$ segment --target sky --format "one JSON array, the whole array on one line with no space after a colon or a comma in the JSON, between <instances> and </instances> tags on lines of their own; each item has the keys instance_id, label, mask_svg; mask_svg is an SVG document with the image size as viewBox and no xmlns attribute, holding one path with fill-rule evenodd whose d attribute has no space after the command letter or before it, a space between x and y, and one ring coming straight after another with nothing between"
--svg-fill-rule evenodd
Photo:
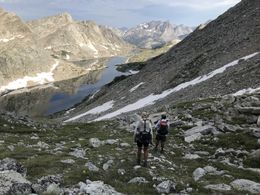
<instances>
[{"instance_id":1,"label":"sky","mask_svg":"<svg viewBox=\"0 0 260 195\"><path fill-rule=\"evenodd\" d=\"M148 22L153 20L168 21L174 24L183 24L189 26L196 26L200 24L216 18L218 16L223 13L228 9L241 1L239 0L0 0L0 7L8 11L14 12L24 20L33 20L48 16L55 15L62 12L69 12L75 20L93 20L98 24L116 27L125 27L129 28L137 25L141 23Z\"/></svg>"}]
</instances>

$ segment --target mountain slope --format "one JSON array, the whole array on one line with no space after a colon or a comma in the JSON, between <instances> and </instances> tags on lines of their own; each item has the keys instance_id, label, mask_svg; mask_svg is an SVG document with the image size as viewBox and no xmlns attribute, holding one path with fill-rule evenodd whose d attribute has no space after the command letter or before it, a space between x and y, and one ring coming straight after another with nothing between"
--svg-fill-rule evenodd
<instances>
[{"instance_id":1,"label":"mountain slope","mask_svg":"<svg viewBox=\"0 0 260 195\"><path fill-rule=\"evenodd\" d=\"M132 49L132 46L124 41L116 35L110 30L103 27L97 26L94 22L88 21L80 22L74 21L70 15L65 13L54 16L48 17L38 20L30 22L28 24L34 33L39 34L39 41L45 49L49 50L55 55L60 58L76 60L84 58L89 58L108 57L122 54L126 53Z\"/></svg>"},{"instance_id":2,"label":"mountain slope","mask_svg":"<svg viewBox=\"0 0 260 195\"><path fill-rule=\"evenodd\" d=\"M156 109L162 105L167 105L168 102L191 99L233 93L245 88L257 88L260 84L259 70L260 62L260 57L259 53L254 53L260 51L260 22L258 19L260 15L259 11L260 7L258 1L254 1L244 0L210 23L202 29L198 29L187 37L165 54L148 61L141 71L137 74L125 79L124 80L104 89L96 95L96 101L92 102L86 102L80 109L85 110L86 104L88 109L97 106L114 99L113 108L105 112L109 113L118 110L118 113L127 111L124 106L145 105L148 100L144 97L157 100L160 99L160 102L145 109ZM128 91L140 83L145 83L133 92ZM81 120L90 120L94 116L84 116ZM151 96L152 93L162 93L161 96ZM224 69L225 65L234 65ZM221 72L215 75L216 70ZM247 59L248 54L252 56ZM163 100L158 97L165 97ZM186 86L184 90L180 88ZM173 90L176 86L178 90ZM188 81L192 81L187 85ZM163 91L168 89L170 91Z\"/></svg>"},{"instance_id":3,"label":"mountain slope","mask_svg":"<svg viewBox=\"0 0 260 195\"><path fill-rule=\"evenodd\" d=\"M70 63L55 59L51 55L51 53L43 48L42 47L38 40L37 34L33 33L27 24L14 14L5 11L1 9L0 12L0 60L1 65L0 72L0 94L13 90L29 86L37 85L78 76L86 73L87 71ZM66 74L64 74L64 69L66 69Z\"/></svg>"},{"instance_id":4,"label":"mountain slope","mask_svg":"<svg viewBox=\"0 0 260 195\"><path fill-rule=\"evenodd\" d=\"M134 44L142 48L152 48L159 47L163 45L168 42L172 41L175 39L180 39L192 32L192 28L183 26L184 25L172 25L168 22L155 21L151 21L151 22L141 24L135 27L128 30L124 33L123 38L130 43Z\"/></svg>"}]
</instances>

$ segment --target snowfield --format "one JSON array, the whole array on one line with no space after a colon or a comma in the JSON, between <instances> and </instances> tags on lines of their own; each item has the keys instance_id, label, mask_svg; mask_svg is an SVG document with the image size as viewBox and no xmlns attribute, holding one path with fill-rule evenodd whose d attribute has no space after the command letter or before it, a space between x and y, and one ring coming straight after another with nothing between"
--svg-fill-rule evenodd
<instances>
[{"instance_id":1,"label":"snowfield","mask_svg":"<svg viewBox=\"0 0 260 195\"><path fill-rule=\"evenodd\" d=\"M98 114L102 112L106 111L112 108L114 104L114 103L113 99L112 101L107 102L100 106L94 108L82 114L76 116L65 121L63 122L67 123L65 122L70 122L80 118L86 115L91 114Z\"/></svg>"},{"instance_id":2,"label":"snowfield","mask_svg":"<svg viewBox=\"0 0 260 195\"><path fill-rule=\"evenodd\" d=\"M2 92L6 90L14 90L27 87L27 83L31 81L32 82L39 84L44 84L50 82L54 82L54 76L53 78L54 73L53 72L57 67L59 65L59 61L57 60L55 60L55 64L53 64L50 70L50 72L44 72L35 74L38 75L33 77L29 76L26 76L23 78L18 79L9 83L8 85L0 87L0 92Z\"/></svg>"}]
</instances>

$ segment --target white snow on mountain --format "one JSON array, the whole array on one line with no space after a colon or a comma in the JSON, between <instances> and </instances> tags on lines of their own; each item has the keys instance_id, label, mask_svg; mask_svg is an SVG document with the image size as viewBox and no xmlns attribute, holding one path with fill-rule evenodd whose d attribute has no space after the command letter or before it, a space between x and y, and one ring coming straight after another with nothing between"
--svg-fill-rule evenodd
<instances>
[{"instance_id":1,"label":"white snow on mountain","mask_svg":"<svg viewBox=\"0 0 260 195\"><path fill-rule=\"evenodd\" d=\"M37 73L36 76L26 76L22 78L16 80L9 83L8 85L0 87L0 92L2 92L6 90L14 90L26 87L28 86L28 82L33 82L39 84L44 84L48 82L53 82L54 80L53 75L54 75L53 71L56 69L59 64L59 61L57 60L55 60L55 64L53 64L50 70L50 72L45 72Z\"/></svg>"},{"instance_id":2,"label":"white snow on mountain","mask_svg":"<svg viewBox=\"0 0 260 195\"><path fill-rule=\"evenodd\" d=\"M252 88L244 89L240 90L233 94L231 95L238 96L246 94L250 94L256 92L256 91L260 91L260 87L254 89Z\"/></svg>"},{"instance_id":3,"label":"white snow on mountain","mask_svg":"<svg viewBox=\"0 0 260 195\"><path fill-rule=\"evenodd\" d=\"M134 91L142 85L145 83L143 82L140 83L134 87L129 90L131 92L133 92Z\"/></svg>"},{"instance_id":4,"label":"white snow on mountain","mask_svg":"<svg viewBox=\"0 0 260 195\"><path fill-rule=\"evenodd\" d=\"M94 108L82 114L76 116L65 121L63 122L67 123L65 122L70 122L80 118L86 115L91 114L98 114L102 112L106 111L112 108L114 104L114 103L113 99L112 101L107 102L100 106Z\"/></svg>"}]
</instances>

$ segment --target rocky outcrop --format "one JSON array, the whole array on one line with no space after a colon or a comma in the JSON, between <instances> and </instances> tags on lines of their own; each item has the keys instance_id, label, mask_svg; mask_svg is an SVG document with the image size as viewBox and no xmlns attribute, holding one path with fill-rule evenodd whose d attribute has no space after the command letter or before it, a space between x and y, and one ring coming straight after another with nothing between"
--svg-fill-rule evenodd
<instances>
[{"instance_id":1,"label":"rocky outcrop","mask_svg":"<svg viewBox=\"0 0 260 195\"><path fill-rule=\"evenodd\" d=\"M34 33L39 34L38 39L43 48L49 51L54 55L59 58L67 60L77 60L81 59L92 58L109 57L126 53L133 48L127 43L115 34L109 29L102 26L97 26L94 22L90 21L78 22L73 20L71 16L67 13L63 13L55 16L52 16L37 20L29 22L28 24Z\"/></svg>"},{"instance_id":2,"label":"rocky outcrop","mask_svg":"<svg viewBox=\"0 0 260 195\"><path fill-rule=\"evenodd\" d=\"M245 179L238 179L230 183L231 186L237 190L242 191L249 191L251 193L255 194L259 194L260 192L260 183L256 183L256 182Z\"/></svg>"}]
</instances>

